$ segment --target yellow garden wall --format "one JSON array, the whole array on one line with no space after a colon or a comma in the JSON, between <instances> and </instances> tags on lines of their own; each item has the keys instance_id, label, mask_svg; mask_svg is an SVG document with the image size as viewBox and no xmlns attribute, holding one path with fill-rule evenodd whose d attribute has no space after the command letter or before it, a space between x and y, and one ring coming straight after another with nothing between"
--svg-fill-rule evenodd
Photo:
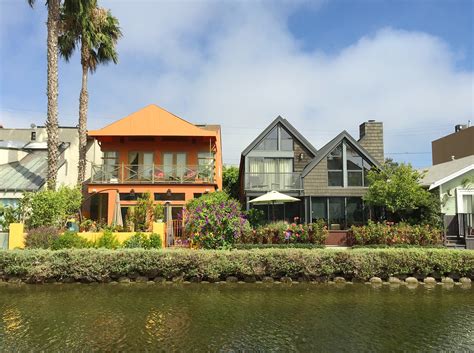
<instances>
[{"instance_id":1,"label":"yellow garden wall","mask_svg":"<svg viewBox=\"0 0 474 353\"><path fill-rule=\"evenodd\" d=\"M9 240L8 249L24 248L25 235L24 230L24 225L21 223L12 223L9 227ZM166 247L165 230L165 223L153 223L152 232L160 235L162 242L162 248ZM78 235L90 241L96 241L104 233L100 232L79 232ZM119 242L122 243L136 233L134 232L113 232L114 236L116 236ZM151 232L144 232L144 234L151 234Z\"/></svg>"}]
</instances>

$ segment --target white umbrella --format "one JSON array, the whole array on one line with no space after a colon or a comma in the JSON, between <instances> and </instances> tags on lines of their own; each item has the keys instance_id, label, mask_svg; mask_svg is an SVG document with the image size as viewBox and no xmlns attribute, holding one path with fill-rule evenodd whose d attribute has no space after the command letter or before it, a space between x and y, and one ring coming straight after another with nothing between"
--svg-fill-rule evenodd
<instances>
[{"instance_id":1,"label":"white umbrella","mask_svg":"<svg viewBox=\"0 0 474 353\"><path fill-rule=\"evenodd\" d=\"M116 196L115 205L113 221L112 223L117 226L123 226L123 222L121 209L120 202L120 195L117 191Z\"/></svg>"},{"instance_id":2,"label":"white umbrella","mask_svg":"<svg viewBox=\"0 0 474 353\"><path fill-rule=\"evenodd\" d=\"M274 190L249 201L250 203L259 204L272 204L273 220L275 220L274 211L274 207L275 203L297 202L301 200L285 194L280 193Z\"/></svg>"}]
</instances>

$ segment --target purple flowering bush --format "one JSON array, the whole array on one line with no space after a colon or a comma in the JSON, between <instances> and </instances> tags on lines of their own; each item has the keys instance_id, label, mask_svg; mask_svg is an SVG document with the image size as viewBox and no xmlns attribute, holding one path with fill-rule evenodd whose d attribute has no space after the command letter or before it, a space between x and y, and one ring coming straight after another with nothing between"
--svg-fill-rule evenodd
<instances>
[{"instance_id":1,"label":"purple flowering bush","mask_svg":"<svg viewBox=\"0 0 474 353\"><path fill-rule=\"evenodd\" d=\"M185 231L197 246L207 249L214 249L229 248L242 237L245 233L250 231L250 227L248 222L243 215L238 201L231 198L224 192L217 192L208 194L199 198L191 200L187 204L183 216Z\"/></svg>"}]
</instances>

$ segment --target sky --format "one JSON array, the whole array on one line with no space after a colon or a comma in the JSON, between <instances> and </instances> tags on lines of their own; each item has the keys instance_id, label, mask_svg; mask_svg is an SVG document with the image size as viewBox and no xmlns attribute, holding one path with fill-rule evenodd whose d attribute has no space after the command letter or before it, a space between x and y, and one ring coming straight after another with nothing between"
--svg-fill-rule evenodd
<instances>
[{"instance_id":1,"label":"sky","mask_svg":"<svg viewBox=\"0 0 474 353\"><path fill-rule=\"evenodd\" d=\"M344 129L357 139L359 124L370 119L384 122L385 156L421 167L431 165L431 141L453 132L455 124L474 122L474 2L469 0L393 0L196 1L99 0L99 5L110 9L120 22L123 36L118 45L119 63L100 67L90 78L88 127L95 130L153 103L160 106L193 123L222 124L224 163L238 164L241 152L278 114L287 119L318 149ZM43 1L38 1L32 10L25 0L0 0L0 124L6 127L29 127L31 123L42 126L46 118L46 10ZM68 64L61 59L59 70L59 117L61 126L77 125L81 72L79 56L75 55Z\"/></svg>"}]
</instances>

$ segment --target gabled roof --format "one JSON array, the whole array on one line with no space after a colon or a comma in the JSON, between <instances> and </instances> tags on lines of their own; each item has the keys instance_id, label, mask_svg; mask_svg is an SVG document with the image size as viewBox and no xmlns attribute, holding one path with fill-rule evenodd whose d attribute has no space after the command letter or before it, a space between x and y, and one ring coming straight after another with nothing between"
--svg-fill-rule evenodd
<instances>
[{"instance_id":1,"label":"gabled roof","mask_svg":"<svg viewBox=\"0 0 474 353\"><path fill-rule=\"evenodd\" d=\"M380 168L380 163L371 156L368 151L363 148L348 132L344 130L320 149L310 163L304 168L302 173L302 177L305 177L315 166L319 164L322 159L324 158L345 139L350 145L364 157L374 165Z\"/></svg>"},{"instance_id":2,"label":"gabled roof","mask_svg":"<svg viewBox=\"0 0 474 353\"><path fill-rule=\"evenodd\" d=\"M140 110L131 114L126 117L112 123L101 129L97 130L89 131L88 136L216 136L217 131L198 127L173 114L158 106L151 104Z\"/></svg>"},{"instance_id":3,"label":"gabled roof","mask_svg":"<svg viewBox=\"0 0 474 353\"><path fill-rule=\"evenodd\" d=\"M449 181L470 171L474 170L474 154L463 158L457 159L447 162L442 163L426 168L419 170L424 173L425 173L421 181L422 185L427 187L431 190Z\"/></svg>"},{"instance_id":4,"label":"gabled roof","mask_svg":"<svg viewBox=\"0 0 474 353\"><path fill-rule=\"evenodd\" d=\"M291 134L310 151L314 156L317 152L317 149L302 135L298 131L295 127L291 125L288 121L280 116L278 116L263 132L259 134L257 138L250 143L250 144L242 153L243 156L247 155L251 151L259 144L274 127L280 124L286 128L290 134Z\"/></svg>"}]
</instances>

